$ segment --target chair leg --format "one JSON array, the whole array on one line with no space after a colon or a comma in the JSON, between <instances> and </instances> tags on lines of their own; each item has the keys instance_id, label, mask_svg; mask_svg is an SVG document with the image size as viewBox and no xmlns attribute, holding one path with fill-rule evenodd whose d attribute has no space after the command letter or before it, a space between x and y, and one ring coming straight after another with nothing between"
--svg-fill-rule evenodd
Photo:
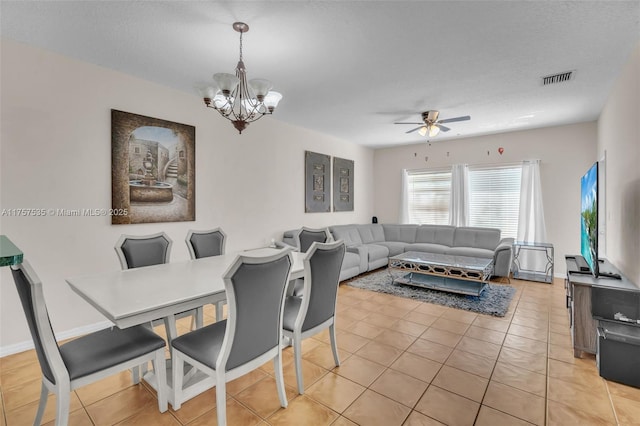
<instances>
[{"instance_id":1,"label":"chair leg","mask_svg":"<svg viewBox=\"0 0 640 426\"><path fill-rule=\"evenodd\" d=\"M304 394L303 374L302 369L301 344L301 335L298 333L294 333L293 338L294 356L294 360L296 375L298 391L300 395Z\"/></svg>"},{"instance_id":2,"label":"chair leg","mask_svg":"<svg viewBox=\"0 0 640 426\"><path fill-rule=\"evenodd\" d=\"M226 426L226 378L224 373L220 373L216 372L216 402L217 416L218 426Z\"/></svg>"},{"instance_id":3,"label":"chair leg","mask_svg":"<svg viewBox=\"0 0 640 426\"><path fill-rule=\"evenodd\" d=\"M153 362L153 366L157 384L157 394L159 410L162 413L168 410L167 391L166 364L164 353L164 347L155 351L155 358Z\"/></svg>"},{"instance_id":4,"label":"chair leg","mask_svg":"<svg viewBox=\"0 0 640 426\"><path fill-rule=\"evenodd\" d=\"M142 365L138 366L137 366L130 369L131 373L132 379L133 384L138 384L140 381L141 377L141 373Z\"/></svg>"},{"instance_id":5,"label":"chair leg","mask_svg":"<svg viewBox=\"0 0 640 426\"><path fill-rule=\"evenodd\" d=\"M216 304L216 322L221 321L223 318L223 307L225 303L225 301L218 301Z\"/></svg>"},{"instance_id":6,"label":"chair leg","mask_svg":"<svg viewBox=\"0 0 640 426\"><path fill-rule=\"evenodd\" d=\"M198 307L195 312L195 316L193 318L192 322L195 322L195 330L203 327L204 319L203 307ZM194 324L192 324L192 330L194 329L193 326Z\"/></svg>"},{"instance_id":7,"label":"chair leg","mask_svg":"<svg viewBox=\"0 0 640 426\"><path fill-rule=\"evenodd\" d=\"M184 366L184 363L178 351L174 351L172 358L173 390L173 401L172 405L174 410L180 409L183 396L183 378L184 374L183 370Z\"/></svg>"},{"instance_id":8,"label":"chair leg","mask_svg":"<svg viewBox=\"0 0 640 426\"><path fill-rule=\"evenodd\" d=\"M332 349L333 354L336 367L340 367L340 362L338 352L336 337L335 327L335 323L334 323L330 325L329 330L330 338Z\"/></svg>"},{"instance_id":9,"label":"chair leg","mask_svg":"<svg viewBox=\"0 0 640 426\"><path fill-rule=\"evenodd\" d=\"M56 419L55 426L67 426L69 418L70 402L70 397L71 393L70 384L66 383L67 384L58 384L57 387L58 392L56 396L57 396L56 410Z\"/></svg>"},{"instance_id":10,"label":"chair leg","mask_svg":"<svg viewBox=\"0 0 640 426\"><path fill-rule=\"evenodd\" d=\"M46 407L48 395L48 389L45 384L43 379L41 386L41 390L39 403L35 421L34 422L35 425L40 425Z\"/></svg>"},{"instance_id":11,"label":"chair leg","mask_svg":"<svg viewBox=\"0 0 640 426\"><path fill-rule=\"evenodd\" d=\"M281 407L286 408L288 404L285 391L284 384L282 364L282 357L281 350L279 350L277 355L274 359L274 370L278 395L281 403Z\"/></svg>"}]
</instances>

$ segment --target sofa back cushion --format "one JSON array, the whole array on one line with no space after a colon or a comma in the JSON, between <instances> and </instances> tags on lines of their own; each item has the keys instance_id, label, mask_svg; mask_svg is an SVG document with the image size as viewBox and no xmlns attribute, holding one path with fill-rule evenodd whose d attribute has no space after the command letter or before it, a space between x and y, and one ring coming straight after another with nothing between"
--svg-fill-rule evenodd
<instances>
[{"instance_id":1,"label":"sofa back cushion","mask_svg":"<svg viewBox=\"0 0 640 426\"><path fill-rule=\"evenodd\" d=\"M385 241L390 242L395 242L414 243L416 238L416 230L418 229L418 225L404 224L384 224L382 225L384 232Z\"/></svg>"},{"instance_id":2,"label":"sofa back cushion","mask_svg":"<svg viewBox=\"0 0 640 426\"><path fill-rule=\"evenodd\" d=\"M381 224L367 224L365 225L358 225L357 228L361 238L362 242L366 244L385 241L384 231Z\"/></svg>"},{"instance_id":3,"label":"sofa back cushion","mask_svg":"<svg viewBox=\"0 0 640 426\"><path fill-rule=\"evenodd\" d=\"M450 247L454 245L454 234L456 230L456 227L443 225L420 225L416 234L416 243L425 243L445 245Z\"/></svg>"},{"instance_id":4,"label":"sofa back cushion","mask_svg":"<svg viewBox=\"0 0 640 426\"><path fill-rule=\"evenodd\" d=\"M329 227L331 233L332 233L334 240L343 240L346 246L354 246L362 244L362 240L359 233L356 225L337 225Z\"/></svg>"},{"instance_id":5,"label":"sofa back cushion","mask_svg":"<svg viewBox=\"0 0 640 426\"><path fill-rule=\"evenodd\" d=\"M460 227L455 230L454 247L466 247L481 248L491 250L495 250L500 241L500 230L493 228L461 227Z\"/></svg>"}]
</instances>

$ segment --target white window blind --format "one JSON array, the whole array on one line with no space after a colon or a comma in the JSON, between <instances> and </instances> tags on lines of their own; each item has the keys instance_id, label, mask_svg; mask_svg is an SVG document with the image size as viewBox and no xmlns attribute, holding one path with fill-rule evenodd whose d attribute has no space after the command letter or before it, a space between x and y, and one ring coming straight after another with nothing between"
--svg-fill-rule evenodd
<instances>
[{"instance_id":1,"label":"white window blind","mask_svg":"<svg viewBox=\"0 0 640 426\"><path fill-rule=\"evenodd\" d=\"M421 224L434 224L447 225L449 222L449 203L451 187L451 170L440 170L438 171L420 171L408 172L407 182L408 186L408 205L409 219L410 223Z\"/></svg>"},{"instance_id":2,"label":"white window blind","mask_svg":"<svg viewBox=\"0 0 640 426\"><path fill-rule=\"evenodd\" d=\"M469 167L470 198L469 203L469 226L482 227L500 228L502 238L511 237L515 238L518 230L518 220L522 166L518 165L483 167Z\"/></svg>"}]
</instances>

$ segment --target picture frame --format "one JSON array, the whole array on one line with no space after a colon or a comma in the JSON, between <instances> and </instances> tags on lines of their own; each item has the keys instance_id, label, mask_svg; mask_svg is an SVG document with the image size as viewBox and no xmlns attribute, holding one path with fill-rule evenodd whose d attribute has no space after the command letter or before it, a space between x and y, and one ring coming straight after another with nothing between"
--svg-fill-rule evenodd
<instances>
[{"instance_id":1,"label":"picture frame","mask_svg":"<svg viewBox=\"0 0 640 426\"><path fill-rule=\"evenodd\" d=\"M354 211L354 161L337 157L333 157L333 212L348 211Z\"/></svg>"},{"instance_id":2,"label":"picture frame","mask_svg":"<svg viewBox=\"0 0 640 426\"><path fill-rule=\"evenodd\" d=\"M163 222L195 221L195 130L194 126L112 109L111 112L112 138L112 224L158 223Z\"/></svg>"},{"instance_id":3,"label":"picture frame","mask_svg":"<svg viewBox=\"0 0 640 426\"><path fill-rule=\"evenodd\" d=\"M330 181L331 176L330 171L330 156L305 150L305 213L322 212L331 212Z\"/></svg>"}]
</instances>

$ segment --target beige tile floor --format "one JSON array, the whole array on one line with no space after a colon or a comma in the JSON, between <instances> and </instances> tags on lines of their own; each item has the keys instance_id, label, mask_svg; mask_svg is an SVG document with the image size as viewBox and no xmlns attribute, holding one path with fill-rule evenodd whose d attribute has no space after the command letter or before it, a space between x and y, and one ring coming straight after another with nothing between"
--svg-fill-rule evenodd
<instances>
[{"instance_id":1,"label":"beige tile floor","mask_svg":"<svg viewBox=\"0 0 640 426\"><path fill-rule=\"evenodd\" d=\"M505 318L496 318L353 288L342 284L339 293L337 318L338 340L342 365L335 369L326 331L303 342L303 365L306 395L297 395L291 348L284 350L285 380L289 405L287 409L280 408L276 392L272 363L228 384L227 413L230 425L455 425L616 425L640 424L640 390L599 378L593 355L578 359L573 357L562 279L552 285L512 280L518 291ZM144 384L132 385L127 372L74 391L72 396L70 425L216 425L215 389L211 390L184 404L180 410L159 414L154 394ZM0 359L0 426L31 425L35 416L40 384L40 372L34 352L29 351ZM45 424L53 424L55 401L51 395L45 415ZM214 321L214 308L206 307L206 321ZM179 324L179 332L187 332L188 322Z\"/></svg>"}]
</instances>

